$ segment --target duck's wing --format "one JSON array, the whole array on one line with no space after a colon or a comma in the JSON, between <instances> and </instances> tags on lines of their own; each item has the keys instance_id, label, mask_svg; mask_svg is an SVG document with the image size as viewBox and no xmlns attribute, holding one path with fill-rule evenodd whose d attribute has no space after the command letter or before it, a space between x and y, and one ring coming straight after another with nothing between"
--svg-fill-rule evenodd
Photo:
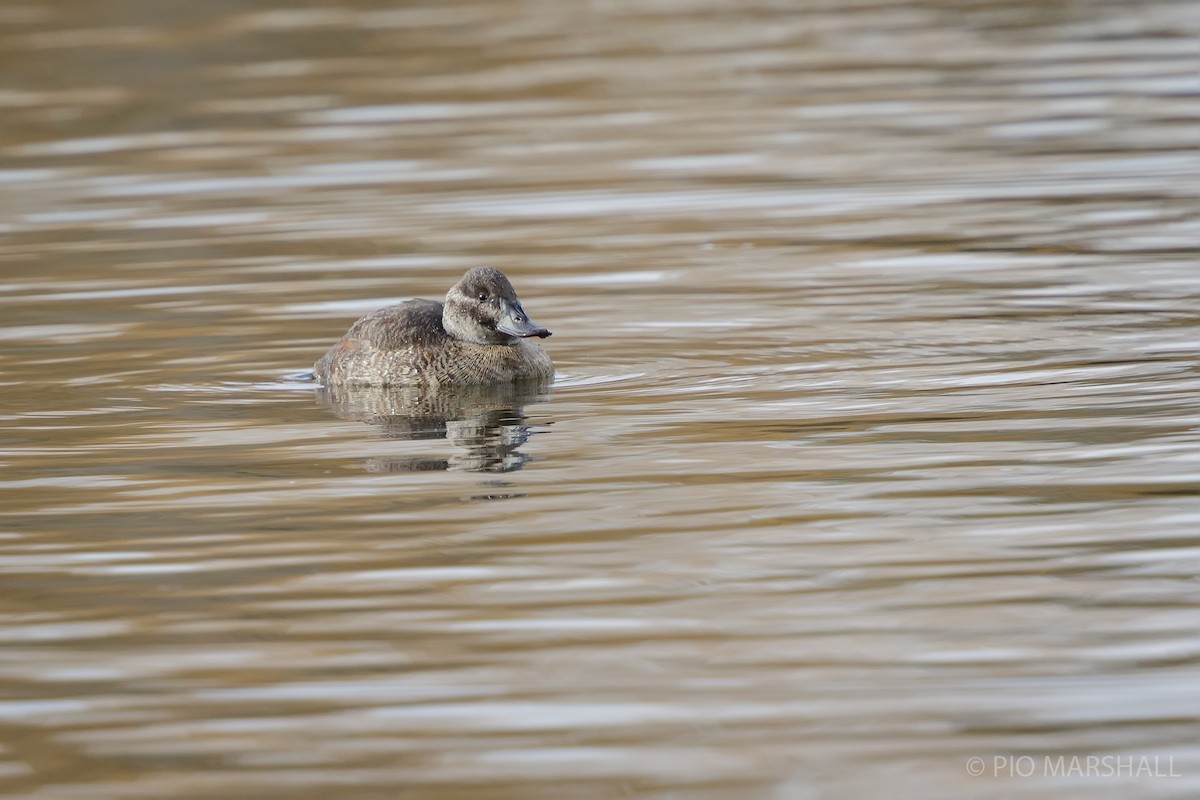
<instances>
[{"instance_id":1,"label":"duck's wing","mask_svg":"<svg viewBox=\"0 0 1200 800\"><path fill-rule=\"evenodd\" d=\"M443 303L426 300L411 300L404 303L379 309L357 320L347 332L314 366L314 374L319 382L377 383L382 379L378 376L395 374L397 379L409 378L415 353L422 352L445 336L441 321Z\"/></svg>"}]
</instances>

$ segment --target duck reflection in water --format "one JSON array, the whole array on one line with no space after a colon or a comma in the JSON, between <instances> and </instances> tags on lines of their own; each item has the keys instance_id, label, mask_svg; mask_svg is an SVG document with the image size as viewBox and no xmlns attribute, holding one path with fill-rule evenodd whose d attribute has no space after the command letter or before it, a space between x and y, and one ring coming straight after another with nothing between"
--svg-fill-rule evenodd
<instances>
[{"instance_id":1,"label":"duck reflection in water","mask_svg":"<svg viewBox=\"0 0 1200 800\"><path fill-rule=\"evenodd\" d=\"M526 405L544 401L549 393L550 380L490 386L444 387L434 390L428 387L328 386L318 390L317 399L341 418L365 422L377 427L385 438L410 441L447 440L454 450L449 457L409 456L373 457L362 464L370 472L410 472L452 470L493 473L505 473L521 470L531 457L519 450L531 435L524 411Z\"/></svg>"},{"instance_id":2,"label":"duck reflection in water","mask_svg":"<svg viewBox=\"0 0 1200 800\"><path fill-rule=\"evenodd\" d=\"M521 469L529 458L517 449L529 438L523 407L543 397L554 377L554 366L547 352L532 339L544 339L552 333L529 318L507 277L496 268L480 267L469 270L448 292L444 301L414 300L377 310L358 320L314 365L314 378L324 385L318 397L339 416L375 424L388 438L413 440L448 439L457 452L447 459L414 457L372 458L365 468L378 473L456 469L485 472L509 472Z\"/></svg>"}]
</instances>

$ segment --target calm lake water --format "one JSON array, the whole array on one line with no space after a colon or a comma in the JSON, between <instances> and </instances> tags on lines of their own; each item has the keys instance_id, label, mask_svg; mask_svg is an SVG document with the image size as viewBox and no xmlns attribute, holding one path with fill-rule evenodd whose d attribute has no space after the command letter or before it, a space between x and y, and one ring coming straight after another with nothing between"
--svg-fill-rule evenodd
<instances>
[{"instance_id":1,"label":"calm lake water","mask_svg":"<svg viewBox=\"0 0 1200 800\"><path fill-rule=\"evenodd\" d=\"M1179 798L1200 796L1200 6L1190 0L1039 2L697 0L407 3L9 2L0 11L0 794L15 800L560 798ZM483 392L432 399L402 392L322 392L299 378L358 315L403 297L439 297L471 265L505 269L548 338L559 376L546 393Z\"/></svg>"}]
</instances>

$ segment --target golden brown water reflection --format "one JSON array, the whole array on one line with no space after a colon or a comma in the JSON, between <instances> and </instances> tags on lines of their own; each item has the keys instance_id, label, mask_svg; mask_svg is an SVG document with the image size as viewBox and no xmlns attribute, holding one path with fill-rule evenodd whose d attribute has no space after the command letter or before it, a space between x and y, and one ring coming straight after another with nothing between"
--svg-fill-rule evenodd
<instances>
[{"instance_id":1,"label":"golden brown water reflection","mask_svg":"<svg viewBox=\"0 0 1200 800\"><path fill-rule=\"evenodd\" d=\"M17 2L0 7L0 470L0 792L11 798L706 798L1170 798L1200 796L1200 505L1198 501L1197 8L1193 2L650 2L252 3ZM508 271L532 315L556 332L547 344L561 371L550 391L451 397L323 393L296 379L359 314L402 296L438 297L464 269L483 262ZM1158 758L1147 772L1048 774L1045 758Z\"/></svg>"}]
</instances>

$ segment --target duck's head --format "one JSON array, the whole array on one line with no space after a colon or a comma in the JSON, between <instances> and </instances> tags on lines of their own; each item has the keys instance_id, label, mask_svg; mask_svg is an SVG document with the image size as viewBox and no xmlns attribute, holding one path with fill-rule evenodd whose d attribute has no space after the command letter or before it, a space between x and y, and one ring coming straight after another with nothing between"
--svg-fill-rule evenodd
<instances>
[{"instance_id":1,"label":"duck's head","mask_svg":"<svg viewBox=\"0 0 1200 800\"><path fill-rule=\"evenodd\" d=\"M511 344L519 338L537 337L542 338L550 336L551 332L533 322L525 312L510 282L502 272L489 266L470 269L447 293L443 315L443 328L456 338L481 344Z\"/></svg>"}]
</instances>

